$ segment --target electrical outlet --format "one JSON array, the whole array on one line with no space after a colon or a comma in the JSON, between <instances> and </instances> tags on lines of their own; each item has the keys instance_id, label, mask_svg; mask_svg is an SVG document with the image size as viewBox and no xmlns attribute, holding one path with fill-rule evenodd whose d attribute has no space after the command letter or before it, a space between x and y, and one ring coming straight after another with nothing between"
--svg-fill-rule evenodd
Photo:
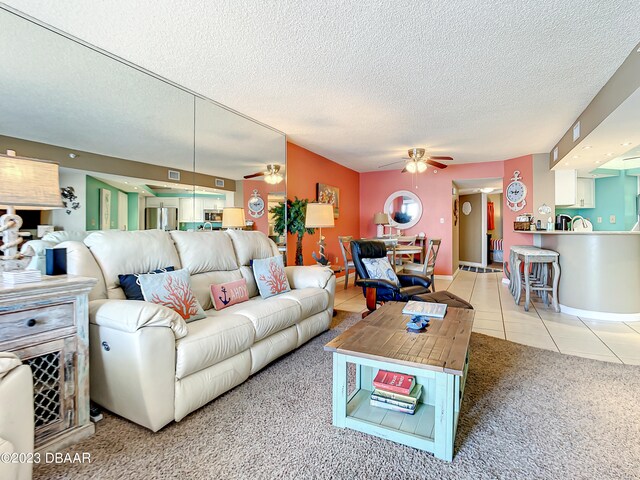
<instances>
[{"instance_id":1,"label":"electrical outlet","mask_svg":"<svg viewBox=\"0 0 640 480\"><path fill-rule=\"evenodd\" d=\"M609 220L610 224L615 224L616 222L616 216L614 215L610 215Z\"/></svg>"},{"instance_id":2,"label":"electrical outlet","mask_svg":"<svg viewBox=\"0 0 640 480\"><path fill-rule=\"evenodd\" d=\"M335 260L336 265L338 262L338 258L336 255Z\"/></svg>"},{"instance_id":3,"label":"electrical outlet","mask_svg":"<svg viewBox=\"0 0 640 480\"><path fill-rule=\"evenodd\" d=\"M598 224L602 223L602 217L598 216L597 218L597 222Z\"/></svg>"}]
</instances>

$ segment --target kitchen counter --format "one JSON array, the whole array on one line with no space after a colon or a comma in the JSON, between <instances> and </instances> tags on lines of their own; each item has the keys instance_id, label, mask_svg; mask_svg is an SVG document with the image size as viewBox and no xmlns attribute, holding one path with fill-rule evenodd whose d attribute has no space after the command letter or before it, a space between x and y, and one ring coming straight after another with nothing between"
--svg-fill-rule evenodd
<instances>
[{"instance_id":1,"label":"kitchen counter","mask_svg":"<svg viewBox=\"0 0 640 480\"><path fill-rule=\"evenodd\" d=\"M562 312L584 318L618 321L640 321L640 243L640 232L620 231L575 232L569 231L521 231L533 235L533 242L535 246L558 252L561 271L558 298Z\"/></svg>"}]
</instances>

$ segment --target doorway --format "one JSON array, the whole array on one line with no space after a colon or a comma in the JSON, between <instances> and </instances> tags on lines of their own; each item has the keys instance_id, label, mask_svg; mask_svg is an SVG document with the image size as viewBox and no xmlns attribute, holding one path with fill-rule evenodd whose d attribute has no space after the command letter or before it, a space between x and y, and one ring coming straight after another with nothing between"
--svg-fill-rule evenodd
<instances>
[{"instance_id":1,"label":"doorway","mask_svg":"<svg viewBox=\"0 0 640 480\"><path fill-rule=\"evenodd\" d=\"M452 190L454 206L453 210L453 257L460 269L470 270L480 272L502 270L503 257L502 252L503 225L502 220L502 178L489 178L485 179L466 179L454 181Z\"/></svg>"}]
</instances>

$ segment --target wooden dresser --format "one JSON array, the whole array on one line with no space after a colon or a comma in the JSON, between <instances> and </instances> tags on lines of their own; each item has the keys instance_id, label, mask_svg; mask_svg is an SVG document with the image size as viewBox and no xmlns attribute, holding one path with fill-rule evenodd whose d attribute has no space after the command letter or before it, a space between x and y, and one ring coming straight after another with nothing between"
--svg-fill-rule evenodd
<instances>
[{"instance_id":1,"label":"wooden dresser","mask_svg":"<svg viewBox=\"0 0 640 480\"><path fill-rule=\"evenodd\" d=\"M35 433L35 451L57 451L75 443L93 434L95 429L90 421L89 410L88 293L96 283L96 279L67 275L52 277L45 277L39 282L16 285L0 284L0 351L10 351L19 356L24 363L31 366L34 385Z\"/></svg>"}]
</instances>

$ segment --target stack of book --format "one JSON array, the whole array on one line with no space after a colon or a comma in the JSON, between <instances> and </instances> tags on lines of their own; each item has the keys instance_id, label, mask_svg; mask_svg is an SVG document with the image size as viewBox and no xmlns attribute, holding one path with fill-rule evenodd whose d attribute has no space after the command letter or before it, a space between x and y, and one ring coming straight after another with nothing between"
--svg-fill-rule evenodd
<instances>
[{"instance_id":1,"label":"stack of book","mask_svg":"<svg viewBox=\"0 0 640 480\"><path fill-rule=\"evenodd\" d=\"M415 411L422 392L422 385L417 384L414 376L382 370L380 370L373 381L374 390L371 394L370 399L370 405L413 415Z\"/></svg>"},{"instance_id":2,"label":"stack of book","mask_svg":"<svg viewBox=\"0 0 640 480\"><path fill-rule=\"evenodd\" d=\"M40 280L42 276L40 270L14 270L12 271L6 271L2 273L2 279L3 283L12 285L16 284L36 282Z\"/></svg>"}]
</instances>

